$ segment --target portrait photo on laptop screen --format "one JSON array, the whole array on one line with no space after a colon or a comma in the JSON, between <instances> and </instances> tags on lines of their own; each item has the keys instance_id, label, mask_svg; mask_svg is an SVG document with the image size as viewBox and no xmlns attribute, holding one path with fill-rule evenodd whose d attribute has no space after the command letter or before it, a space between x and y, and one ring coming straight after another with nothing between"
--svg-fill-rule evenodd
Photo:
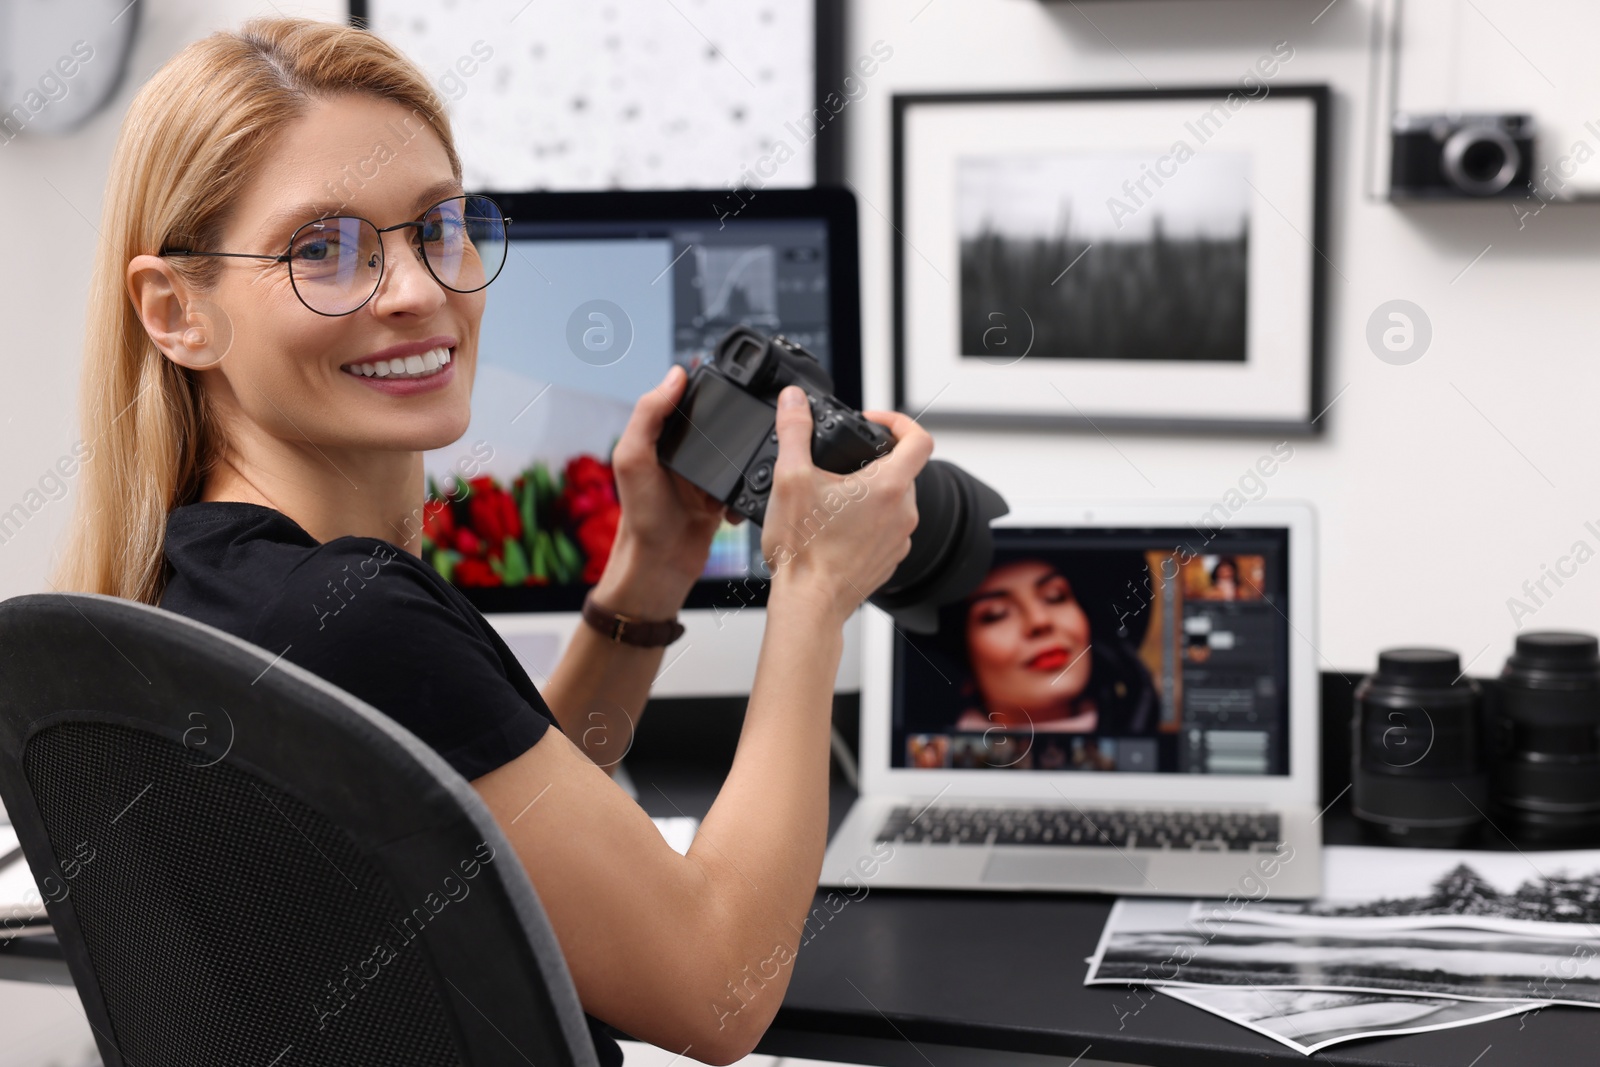
<instances>
[{"instance_id":1,"label":"portrait photo on laptop screen","mask_svg":"<svg viewBox=\"0 0 1600 1067\"><path fill-rule=\"evenodd\" d=\"M1288 768L1288 673L1287 534L1282 530L997 528L994 561L984 580L966 598L942 608L937 634L895 633L891 758L896 768L1268 775L1284 775Z\"/></svg>"}]
</instances>

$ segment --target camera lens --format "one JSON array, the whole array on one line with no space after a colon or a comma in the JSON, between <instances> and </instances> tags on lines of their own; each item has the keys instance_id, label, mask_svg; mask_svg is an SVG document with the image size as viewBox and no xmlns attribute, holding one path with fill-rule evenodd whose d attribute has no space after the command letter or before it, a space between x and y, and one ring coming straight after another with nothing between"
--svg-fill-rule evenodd
<instances>
[{"instance_id":1,"label":"camera lens","mask_svg":"<svg viewBox=\"0 0 1600 1067\"><path fill-rule=\"evenodd\" d=\"M1448 846L1462 844L1476 829L1487 803L1487 779L1480 748L1480 690L1474 681L1462 678L1457 654L1443 649L1405 648L1380 652L1377 671L1356 688L1353 727L1352 807L1356 815L1393 844Z\"/></svg>"},{"instance_id":2,"label":"camera lens","mask_svg":"<svg viewBox=\"0 0 1600 1067\"><path fill-rule=\"evenodd\" d=\"M1464 192L1474 195L1490 196L1500 193L1510 185L1521 165L1521 152L1507 134L1498 128L1483 126L1473 126L1456 131L1445 143L1441 156L1441 168L1449 181Z\"/></svg>"},{"instance_id":3,"label":"camera lens","mask_svg":"<svg viewBox=\"0 0 1600 1067\"><path fill-rule=\"evenodd\" d=\"M954 464L930 458L914 482L919 522L912 534L910 551L891 577L869 600L895 617L902 627L916 633L934 633L938 627L938 607L968 594L985 577L994 556L990 522L1010 511L1008 505L995 490Z\"/></svg>"},{"instance_id":4,"label":"camera lens","mask_svg":"<svg viewBox=\"0 0 1600 1067\"><path fill-rule=\"evenodd\" d=\"M1524 839L1572 842L1600 838L1600 642L1591 634L1543 631L1518 635L1513 653L1489 696L1494 747L1493 783L1497 810Z\"/></svg>"}]
</instances>

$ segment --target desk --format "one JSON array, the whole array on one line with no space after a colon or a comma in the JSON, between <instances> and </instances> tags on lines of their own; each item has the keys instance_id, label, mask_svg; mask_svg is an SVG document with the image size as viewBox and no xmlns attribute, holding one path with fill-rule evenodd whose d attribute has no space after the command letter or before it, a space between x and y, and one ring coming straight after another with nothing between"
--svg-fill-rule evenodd
<instances>
[{"instance_id":1,"label":"desk","mask_svg":"<svg viewBox=\"0 0 1600 1067\"><path fill-rule=\"evenodd\" d=\"M1086 966L1110 909L1110 899L1084 895L931 892L869 888L867 895L847 904L801 948L784 1002L758 1052L898 1067L1067 1067L1079 1058L1166 1067L1236 1067L1241 1064L1419 1065L1423 1067L1559 1067L1596 1062L1600 1017L1593 1009L1560 1007L1451 1030L1350 1043L1307 1057L1256 1033L1152 991L1082 984ZM687 715L679 708L648 713L627 762L642 805L653 816L704 815L716 795L737 739L738 704ZM33 938L0 945L0 978L71 982L53 939ZM1341 801L1323 819L1330 842L1356 843L1360 831ZM855 792L836 777L830 791L830 835L840 824ZM1325 790L1337 793L1349 779L1339 775L1339 740L1333 735L1324 742L1332 761L1324 776ZM646 729L658 739L694 737L693 748L651 742ZM846 737L854 737L854 724L840 721ZM1331 720L1341 713L1324 695Z\"/></svg>"},{"instance_id":2,"label":"desk","mask_svg":"<svg viewBox=\"0 0 1600 1067\"><path fill-rule=\"evenodd\" d=\"M1112 904L1109 898L1075 894L938 892L870 888L865 896L847 904L801 947L784 1001L758 1052L900 1067L1068 1067L1078 1058L1166 1067L1237 1067L1242 1064L1418 1065L1422 1067L1564 1067L1600 1061L1600 1010L1564 1007L1443 1031L1348 1043L1307 1057L1234 1023L1149 990L1081 984ZM1330 674L1323 677L1323 796L1334 803L1322 820L1328 843L1368 843L1348 808L1350 692L1361 677ZM644 808L652 815L704 815L721 781L687 763L685 751L656 752L642 731L628 762ZM830 789L830 837L842 821L856 793L836 775ZM710 721L694 722L699 737L737 728ZM843 735L856 737L856 723L840 716ZM1510 847L1485 833L1484 847ZM731 761L732 739L716 757Z\"/></svg>"}]
</instances>

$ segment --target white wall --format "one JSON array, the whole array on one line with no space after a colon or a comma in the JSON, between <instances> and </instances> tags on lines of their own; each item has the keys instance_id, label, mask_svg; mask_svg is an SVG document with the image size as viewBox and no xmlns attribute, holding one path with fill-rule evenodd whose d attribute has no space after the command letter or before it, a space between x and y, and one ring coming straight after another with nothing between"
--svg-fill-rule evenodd
<instances>
[{"instance_id":1,"label":"white wall","mask_svg":"<svg viewBox=\"0 0 1600 1067\"><path fill-rule=\"evenodd\" d=\"M1423 643L1455 648L1476 674L1497 673L1517 630L1505 602L1581 538L1598 551L1600 516L1592 430L1600 380L1593 339L1600 325L1600 205L1559 204L1523 221L1504 202L1401 208L1363 198L1362 169L1368 131L1368 40L1374 0L1144 0L1124 3L1029 0L868 0L851 5L847 62L881 39L895 49L849 113L848 177L861 199L868 402L887 403L890 396L890 97L894 92L1231 84L1278 40L1296 49L1277 83L1328 82L1334 91L1328 290L1328 397L1341 393L1322 439L1296 440L1294 455L1269 482L1268 500L1309 499L1318 509L1321 540L1318 645L1322 669L1369 669L1381 647ZM1412 0L1405 12L1400 104L1414 109L1532 110L1552 129L1561 155L1600 111L1600 74L1585 51L1600 28L1600 11L1576 0L1526 5L1509 0ZM1264 438L1174 438L1135 434L939 430L938 454L963 463L1017 502L1094 497L1218 500L1273 442ZM1419 362L1398 367L1378 360L1364 342L1366 320L1378 305L1396 297L1420 304L1433 323L1433 344ZM1522 626L1600 629L1600 562L1581 567Z\"/></svg>"}]
</instances>

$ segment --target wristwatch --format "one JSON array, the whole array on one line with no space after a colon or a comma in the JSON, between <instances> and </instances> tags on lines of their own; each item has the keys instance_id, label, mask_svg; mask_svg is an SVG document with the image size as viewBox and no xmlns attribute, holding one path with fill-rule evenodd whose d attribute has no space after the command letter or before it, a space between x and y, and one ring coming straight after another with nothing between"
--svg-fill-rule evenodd
<instances>
[{"instance_id":1,"label":"wristwatch","mask_svg":"<svg viewBox=\"0 0 1600 1067\"><path fill-rule=\"evenodd\" d=\"M595 601L591 590L585 597L582 607L582 619L614 642L649 648L665 646L679 638L686 628L675 618L666 620L644 620L621 614L599 604Z\"/></svg>"}]
</instances>

